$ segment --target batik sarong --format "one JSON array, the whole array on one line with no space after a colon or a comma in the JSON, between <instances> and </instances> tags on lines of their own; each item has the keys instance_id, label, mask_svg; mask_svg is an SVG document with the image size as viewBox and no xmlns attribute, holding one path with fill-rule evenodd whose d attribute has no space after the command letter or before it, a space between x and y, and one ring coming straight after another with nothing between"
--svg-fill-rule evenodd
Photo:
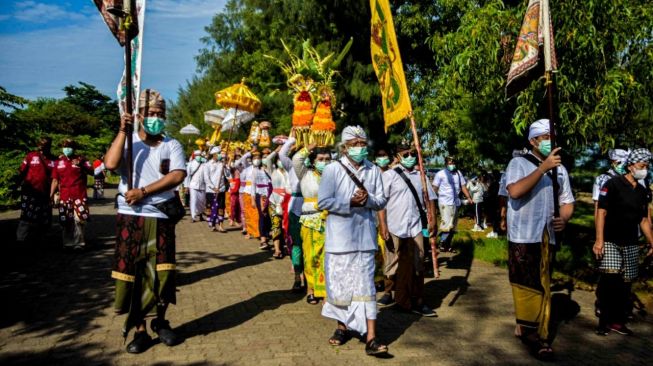
<instances>
[{"instance_id":1,"label":"batik sarong","mask_svg":"<svg viewBox=\"0 0 653 366\"><path fill-rule=\"evenodd\" d=\"M213 200L211 203L211 211L208 222L209 227L213 227L217 224L221 224L224 220L225 196L225 192L221 192L213 195Z\"/></svg>"},{"instance_id":2,"label":"batik sarong","mask_svg":"<svg viewBox=\"0 0 653 366\"><path fill-rule=\"evenodd\" d=\"M516 321L520 326L537 330L540 339L549 341L549 328L551 305L550 280L551 274L550 263L553 250L550 247L548 233L545 228L542 243L530 243L526 244L509 242L509 255L508 259L509 277L512 289L515 311Z\"/></svg>"},{"instance_id":3,"label":"batik sarong","mask_svg":"<svg viewBox=\"0 0 653 366\"><path fill-rule=\"evenodd\" d=\"M308 289L313 289L314 296L323 298L326 297L326 279L324 271L324 267L325 219L321 213L315 213L308 215L302 215L300 219L301 227L302 249L304 260L304 274Z\"/></svg>"},{"instance_id":4,"label":"batik sarong","mask_svg":"<svg viewBox=\"0 0 653 366\"><path fill-rule=\"evenodd\" d=\"M96 199L100 199L104 197L104 190L105 178L102 174L102 176L98 176L94 177L94 187L93 198Z\"/></svg>"},{"instance_id":5,"label":"batik sarong","mask_svg":"<svg viewBox=\"0 0 653 366\"><path fill-rule=\"evenodd\" d=\"M111 277L116 280L116 288L114 308L118 314L129 313L123 331L127 332L140 320L149 315L156 315L156 304L176 304L175 268L175 224L167 220L140 216L117 214L117 234L112 273Z\"/></svg>"},{"instance_id":6,"label":"batik sarong","mask_svg":"<svg viewBox=\"0 0 653 366\"><path fill-rule=\"evenodd\" d=\"M291 212L289 215L289 233L291 240L292 245L290 249L292 266L295 274L299 274L303 273L304 269L304 264L302 243L300 218Z\"/></svg>"},{"instance_id":7,"label":"batik sarong","mask_svg":"<svg viewBox=\"0 0 653 366\"><path fill-rule=\"evenodd\" d=\"M59 202L59 221L62 228L63 240L63 247L81 247L85 246L84 233L84 226L90 215L87 203L86 198L80 199L71 199Z\"/></svg>"},{"instance_id":8,"label":"batik sarong","mask_svg":"<svg viewBox=\"0 0 653 366\"><path fill-rule=\"evenodd\" d=\"M51 213L50 200L47 194L21 194L21 214L17 229L16 235L17 241L23 241L27 239L30 231L30 227L35 226L43 227L50 224L52 215Z\"/></svg>"},{"instance_id":9,"label":"batik sarong","mask_svg":"<svg viewBox=\"0 0 653 366\"><path fill-rule=\"evenodd\" d=\"M327 295L327 300L322 309L322 316L337 320L343 323L349 328L361 334L367 333L367 320L377 319L376 292L374 282L374 261L375 251L364 251L362 252L336 253L326 253L325 260Z\"/></svg>"},{"instance_id":10,"label":"batik sarong","mask_svg":"<svg viewBox=\"0 0 653 366\"><path fill-rule=\"evenodd\" d=\"M233 222L242 224L241 217L241 208L239 198L239 194L237 193L230 193L229 196L229 205L228 203L229 211L229 217Z\"/></svg>"},{"instance_id":11,"label":"batik sarong","mask_svg":"<svg viewBox=\"0 0 653 366\"><path fill-rule=\"evenodd\" d=\"M256 208L258 219L258 228L260 237L270 238L271 220L269 212L269 204L268 197L257 194L255 196Z\"/></svg>"}]
</instances>

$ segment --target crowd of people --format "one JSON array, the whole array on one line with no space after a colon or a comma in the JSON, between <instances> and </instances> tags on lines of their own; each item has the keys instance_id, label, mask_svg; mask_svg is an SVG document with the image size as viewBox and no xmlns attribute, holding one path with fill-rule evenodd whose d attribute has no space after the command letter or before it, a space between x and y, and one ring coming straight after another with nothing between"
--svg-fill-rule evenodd
<instances>
[{"instance_id":1,"label":"crowd of people","mask_svg":"<svg viewBox=\"0 0 653 366\"><path fill-rule=\"evenodd\" d=\"M20 170L23 181L18 241L25 240L30 228L48 226L55 192L59 193L58 207L64 248L84 248L84 226L89 217L86 189L86 175L95 176L95 199L103 196L104 169L119 173L116 251L111 275L116 281L115 311L128 314L122 331L125 337L135 327L134 339L126 346L129 353L142 353L153 344L144 320L152 315L151 328L168 347L181 342L165 317L169 304L176 302L175 226L185 213L183 202L189 207L191 225L207 224L207 230L225 233L230 228L239 228L245 238L257 239L261 250L270 250L276 260L289 255L293 270L292 292L306 292L307 304L322 304L322 315L337 322L328 344L340 346L356 335L364 337L366 354L377 355L389 352L376 333L377 308L391 306L427 317L437 316L424 300L424 280L434 251L455 252L453 243L462 206L472 207L475 232L493 228L486 235L491 238L507 233L509 278L514 298L516 325L515 333L539 359L552 360L555 329L551 316L551 260L563 230L573 214L575 202L567 170L561 163L560 148L552 149L548 120L538 120L529 127L528 150L515 152L504 173L480 174L467 179L451 156L446 158L445 167L426 181L420 171L415 147L404 144L378 147L373 154L368 153L369 138L360 126L345 126L336 150L313 145L301 146L292 134L274 150L227 151L215 146L206 151L196 150L188 160L180 143L164 134L166 103L159 93L149 88L140 94L140 109L135 115L123 114L120 129L103 159L92 163L76 153L73 140L65 140L60 158L50 156L50 140L41 139L38 150L27 154ZM626 326L630 285L637 276L640 235L653 244L649 207L651 197L646 180L651 152L641 149L611 151L612 168L596 180L594 192L596 228L596 242L593 248L602 274L597 291L598 334L633 332ZM133 134L133 187L127 183L126 136ZM134 132L134 122L141 126Z\"/></svg>"}]
</instances>

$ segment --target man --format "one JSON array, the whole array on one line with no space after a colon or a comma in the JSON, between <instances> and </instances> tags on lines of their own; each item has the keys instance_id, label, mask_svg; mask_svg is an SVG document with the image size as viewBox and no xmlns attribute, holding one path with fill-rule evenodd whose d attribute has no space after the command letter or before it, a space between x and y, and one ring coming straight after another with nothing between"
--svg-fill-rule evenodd
<instances>
[{"instance_id":1,"label":"man","mask_svg":"<svg viewBox=\"0 0 653 366\"><path fill-rule=\"evenodd\" d=\"M191 222L202 221L204 212L206 207L206 182L204 178L204 172L206 160L203 152L199 150L194 151L195 159L189 163L187 167L188 184L190 197L190 204Z\"/></svg>"},{"instance_id":2,"label":"man","mask_svg":"<svg viewBox=\"0 0 653 366\"><path fill-rule=\"evenodd\" d=\"M594 202L594 216L596 220L598 210L598 205L600 194L600 190L607 181L614 177L626 174L626 161L630 152L622 149L608 150L608 154L610 161L610 169L606 172L596 177L592 189L592 198Z\"/></svg>"},{"instance_id":3,"label":"man","mask_svg":"<svg viewBox=\"0 0 653 366\"><path fill-rule=\"evenodd\" d=\"M296 292L301 292L303 288L304 276L304 261L302 248L301 229L300 218L302 214L303 199L301 191L300 180L293 167L292 160L289 156L291 149L294 147L296 140L294 136L294 130L291 134L282 147L279 153L279 158L283 165L284 169L288 172L288 176L291 192L291 197L288 206L289 215L287 229L291 243L290 252L294 275L294 281L291 291Z\"/></svg>"},{"instance_id":4,"label":"man","mask_svg":"<svg viewBox=\"0 0 653 366\"><path fill-rule=\"evenodd\" d=\"M206 185L206 197L207 203L210 207L211 211L208 222L209 228L213 231L218 231L222 233L227 233L223 226L225 205L226 179L220 148L216 146L209 151L213 158L206 164L203 172Z\"/></svg>"},{"instance_id":5,"label":"man","mask_svg":"<svg viewBox=\"0 0 653 366\"><path fill-rule=\"evenodd\" d=\"M348 337L347 328L367 335L365 351L369 355L388 353L388 347L376 340L375 325L377 311L375 299L376 295L374 280L374 257L378 247L375 220L375 212L384 208L386 203L380 169L367 160L367 135L360 126L347 126L342 133L342 139L344 154L337 163L328 164L323 171L318 193L318 209L328 211L326 222L325 265L327 300L322 309L322 315L338 321L337 329L329 341L332 345L337 346L346 342Z\"/></svg>"},{"instance_id":6,"label":"man","mask_svg":"<svg viewBox=\"0 0 653 366\"><path fill-rule=\"evenodd\" d=\"M561 164L558 147L552 151L549 130L549 120L537 120L530 126L528 138L532 148L527 154L511 159L506 171L506 186L509 196L507 211L507 219L509 250L508 267L514 300L517 325L515 334L531 347L531 351L536 358L549 361L554 357L551 345L554 337L550 329L551 294L550 289L552 246L556 244L555 232L562 232L574 212L574 200L567 171ZM557 168L559 217L554 217L554 192L551 169Z\"/></svg>"},{"instance_id":7,"label":"man","mask_svg":"<svg viewBox=\"0 0 653 366\"><path fill-rule=\"evenodd\" d=\"M163 135L166 114L165 101L157 91L148 88L141 92L139 110L136 118L142 127L133 136L133 189L127 190L126 138L128 133L132 133L133 116L126 114L122 116L120 129L105 157L105 166L112 171L119 170L121 177L119 186L116 246L112 276L116 281L116 296L114 307L118 314L128 313L122 335L127 336L132 327L136 327L134 338L127 346L128 353L142 353L154 343L147 333L145 316L156 315L151 324L152 330L157 333L161 342L169 346L177 344L179 340L164 317L169 304L176 303L175 268L175 221L167 207L171 204L181 205L173 190L184 180L186 175L183 148L179 142Z\"/></svg>"},{"instance_id":8,"label":"man","mask_svg":"<svg viewBox=\"0 0 653 366\"><path fill-rule=\"evenodd\" d=\"M438 197L438 203L440 215L440 225L439 229L440 233L439 246L439 250L443 252L450 252L455 253L451 245L456 231L459 211L461 205L460 194L462 192L470 203L474 204L469 192L466 187L466 181L462 174L457 168L455 159L450 156L445 159L446 164L446 168L437 172L432 182L433 188Z\"/></svg>"},{"instance_id":9,"label":"man","mask_svg":"<svg viewBox=\"0 0 653 366\"><path fill-rule=\"evenodd\" d=\"M51 213L49 189L50 189L52 171L54 167L54 160L50 157L51 141L49 138L41 138L38 143L36 151L29 152L25 157L19 169L19 179L22 181L21 186L21 214L16 234L16 238L17 242L24 242L28 237L30 231L41 234L45 232L45 228L51 223Z\"/></svg>"},{"instance_id":10,"label":"man","mask_svg":"<svg viewBox=\"0 0 653 366\"><path fill-rule=\"evenodd\" d=\"M52 177L50 197L52 201L58 188L60 193L59 213L60 221L63 231L63 245L64 249L69 249L80 250L85 248L84 227L90 215L87 203L87 175L93 174L93 169L89 161L74 152L76 145L70 138L63 141L63 155L56 161Z\"/></svg>"},{"instance_id":11,"label":"man","mask_svg":"<svg viewBox=\"0 0 653 366\"><path fill-rule=\"evenodd\" d=\"M387 306L393 303L392 298L392 292L394 288L396 303L405 311L409 311L427 317L435 317L436 313L423 302L424 282L424 234L430 235L434 233L434 220L428 222L424 200L420 172L416 170L417 156L413 148L406 145L400 145L397 149L397 157L400 161L400 165L383 173L384 194L387 200L387 205L385 210L380 211L380 220L379 224L381 236L386 244L384 273L386 277L385 293L378 303L382 306ZM430 187L427 187L429 200L427 204L430 212L434 213L436 196Z\"/></svg>"}]
</instances>

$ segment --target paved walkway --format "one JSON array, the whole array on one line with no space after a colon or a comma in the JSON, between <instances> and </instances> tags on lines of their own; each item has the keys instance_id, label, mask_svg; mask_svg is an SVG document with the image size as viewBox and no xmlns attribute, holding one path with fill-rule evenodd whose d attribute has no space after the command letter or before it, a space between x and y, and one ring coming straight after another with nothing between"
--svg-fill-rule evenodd
<instances>
[{"instance_id":1,"label":"paved walkway","mask_svg":"<svg viewBox=\"0 0 653 366\"><path fill-rule=\"evenodd\" d=\"M110 278L114 229L113 203L108 200L92 206L93 221L89 224L88 241L92 248L84 253L63 253L60 249L59 231L56 225L41 243L17 248L13 241L18 212L0 213L0 232L3 251L0 270L0 364L49 365L94 364L137 365L364 365L368 364L409 365L536 364L512 334L514 328L512 300L506 271L483 262L472 261L468 253L442 257L442 279L430 279L426 285L427 302L437 310L439 318L425 318L388 309L381 310L378 321L380 337L390 344L392 358L380 360L363 355L364 345L355 340L339 348L330 347L327 342L336 324L319 316L320 306L307 305L303 297L289 293L292 277L289 260L273 260L269 253L259 251L256 241L247 241L236 231L225 234L209 232L204 223L191 223L185 218L177 229L179 273L178 304L169 310L170 322L187 340L173 349L159 344L140 356L125 353L120 331L125 316L112 315L113 282ZM604 337L594 336L593 293L576 290L572 296L582 307L579 316L561 327L555 346L560 364L627 365L644 364L653 357L653 324L650 319L638 321L631 326L638 336L626 337L615 334Z\"/></svg>"}]
</instances>

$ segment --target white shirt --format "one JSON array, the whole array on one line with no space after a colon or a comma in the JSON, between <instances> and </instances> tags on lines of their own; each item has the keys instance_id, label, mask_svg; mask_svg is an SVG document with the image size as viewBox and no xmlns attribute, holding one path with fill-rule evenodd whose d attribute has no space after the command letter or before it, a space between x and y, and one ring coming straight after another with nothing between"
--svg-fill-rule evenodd
<instances>
[{"instance_id":1,"label":"white shirt","mask_svg":"<svg viewBox=\"0 0 653 366\"><path fill-rule=\"evenodd\" d=\"M387 212L387 223L389 232L400 238L416 237L421 233L423 229L418 208L413 195L403 178L393 169L390 169L382 174L384 193L387 200L386 210ZM418 170L407 171L404 167L400 167L411 182L417 193L422 208L426 211L423 198L422 189L422 184L420 174ZM430 200L436 200L437 198L430 184L427 188L428 194Z\"/></svg>"},{"instance_id":2,"label":"white shirt","mask_svg":"<svg viewBox=\"0 0 653 366\"><path fill-rule=\"evenodd\" d=\"M302 211L303 214L309 214L314 213L318 211L318 201L317 203L319 189L320 185L320 175L313 170L309 170L303 176L300 183L301 190L303 198Z\"/></svg>"},{"instance_id":3,"label":"white shirt","mask_svg":"<svg viewBox=\"0 0 653 366\"><path fill-rule=\"evenodd\" d=\"M376 215L374 211L378 211L384 208L386 204L386 199L383 193L383 183L380 168L365 159L357 170L353 167L346 156L339 159L345 166L351 170L364 185L368 193L368 198L364 207L350 207L350 200L357 188L355 184L339 163L334 162L326 166L322 174L318 195L318 209L327 211L325 249L326 253L341 253L361 251L376 251L378 247L377 242L377 232L375 220Z\"/></svg>"},{"instance_id":4,"label":"white shirt","mask_svg":"<svg viewBox=\"0 0 653 366\"><path fill-rule=\"evenodd\" d=\"M301 216L303 200L301 194L300 181L293 167L292 161L288 156L291 148L295 143L295 138L290 137L284 144L279 152L279 158L288 174L291 192L291 198L289 204L289 212L293 213L297 217Z\"/></svg>"},{"instance_id":5,"label":"white shirt","mask_svg":"<svg viewBox=\"0 0 653 366\"><path fill-rule=\"evenodd\" d=\"M553 201L553 191L552 180L546 173L531 190L519 199L509 198L507 208L508 241L519 243L541 243L545 225L547 227L551 244L555 244L555 237L552 222L554 212ZM511 159L506 171L506 187L522 179L530 174L538 167L521 156ZM559 205L575 203L567 170L561 165L558 169L558 182L560 187L559 196Z\"/></svg>"},{"instance_id":6,"label":"white shirt","mask_svg":"<svg viewBox=\"0 0 653 366\"><path fill-rule=\"evenodd\" d=\"M139 137L137 132L133 134L133 156L134 160L133 169L134 188L144 187L161 179L169 172L177 170L185 170L185 157L182 145L176 140L166 137L155 147L148 146ZM118 213L130 215L161 218L167 218L167 216L158 210L154 205L161 203L174 197L174 189L149 195L137 203L131 206L126 203L124 195L127 191L127 165L122 163L119 168L121 179L118 189L120 193L117 199L118 203ZM126 162L126 149L122 161Z\"/></svg>"},{"instance_id":7,"label":"white shirt","mask_svg":"<svg viewBox=\"0 0 653 366\"><path fill-rule=\"evenodd\" d=\"M462 187L467 182L459 170L452 173L445 168L437 172L433 180L432 185L436 188L439 201L439 204L451 206L460 206L461 204L459 197Z\"/></svg>"},{"instance_id":8,"label":"white shirt","mask_svg":"<svg viewBox=\"0 0 653 366\"><path fill-rule=\"evenodd\" d=\"M253 165L249 165L249 166L242 170L240 176L241 184L239 192L244 194L255 195L254 186L254 180L255 178L253 174L254 169Z\"/></svg>"},{"instance_id":9,"label":"white shirt","mask_svg":"<svg viewBox=\"0 0 653 366\"><path fill-rule=\"evenodd\" d=\"M246 183L247 175L251 169L251 164L247 164L247 158L251 157L251 152L248 152L241 156L241 157L235 164L236 169L240 170L240 182L239 193L246 193Z\"/></svg>"},{"instance_id":10,"label":"white shirt","mask_svg":"<svg viewBox=\"0 0 653 366\"><path fill-rule=\"evenodd\" d=\"M215 188L222 192L226 191L225 190L223 171L224 164L216 160L211 159L205 164L205 168L203 169L204 179L206 184L206 188L207 192L211 193L215 193Z\"/></svg>"},{"instance_id":11,"label":"white shirt","mask_svg":"<svg viewBox=\"0 0 653 366\"><path fill-rule=\"evenodd\" d=\"M486 190L485 186L481 183L477 181L469 181L466 186L471 196L474 203L479 203L483 202L484 194Z\"/></svg>"},{"instance_id":12,"label":"white shirt","mask_svg":"<svg viewBox=\"0 0 653 366\"><path fill-rule=\"evenodd\" d=\"M205 191L206 187L206 183L204 179L204 169L206 165L205 163L198 163L196 160L188 164L188 168L187 174L189 177L189 183L188 187L196 190Z\"/></svg>"}]
</instances>

